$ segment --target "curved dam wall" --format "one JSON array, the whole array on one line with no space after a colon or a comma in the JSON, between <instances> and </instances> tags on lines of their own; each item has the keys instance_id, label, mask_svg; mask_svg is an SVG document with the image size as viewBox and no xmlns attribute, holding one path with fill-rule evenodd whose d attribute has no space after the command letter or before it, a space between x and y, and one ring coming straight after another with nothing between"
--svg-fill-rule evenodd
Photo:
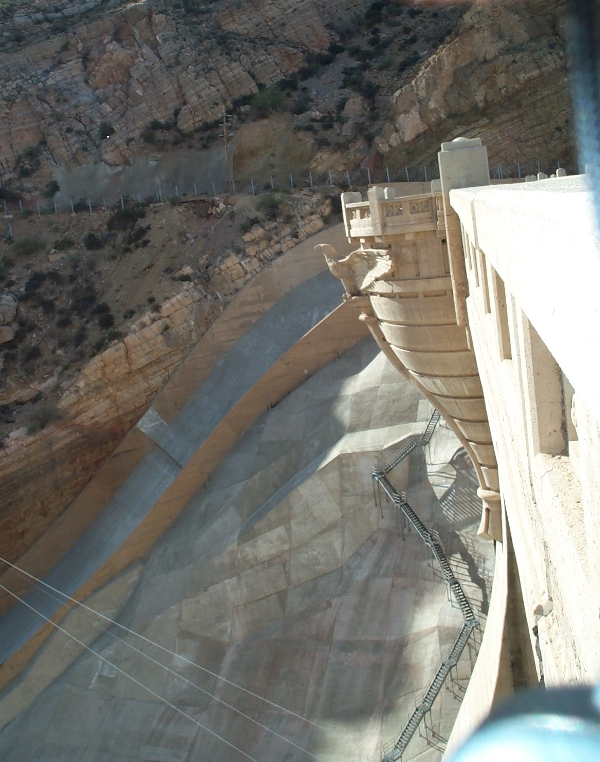
<instances>
[{"instance_id":1,"label":"curved dam wall","mask_svg":"<svg viewBox=\"0 0 600 762\"><path fill-rule=\"evenodd\" d=\"M270 728L327 762L378 760L381 742L393 737L453 641L462 618L447 600L445 584L434 574L420 537L405 530L390 503L375 503L370 470L377 458L389 459L411 434L421 432L431 412L426 402L396 371L368 338L323 367L271 409L263 410L215 469L206 485L199 485L178 517L144 557L105 588L121 623L179 655L320 725L314 726L224 684L190 664L148 645L147 653L174 671L170 673L114 638L115 627L98 639L97 621L73 612L62 621L102 657L257 759L305 760L307 754L269 733ZM79 756L98 762L112 756L125 760L212 759L216 762L244 758L95 656L76 648L57 632L25 671L0 696L0 716L7 724L0 734L0 752L18 762L45 754L52 758ZM475 472L456 453L458 442L449 430L439 429L426 452L418 451L390 474L397 488L404 491L426 521L436 523L451 559L462 568L470 598L479 610L487 610L492 562L488 544L475 537L478 513ZM433 712L436 730L448 735L460 703L446 691ZM261 722L262 728L198 691L185 678ZM425 753L438 760L440 754L417 736L408 758ZM474 655L466 654L457 674L463 685L468 681Z\"/></svg>"},{"instance_id":2,"label":"curved dam wall","mask_svg":"<svg viewBox=\"0 0 600 762\"><path fill-rule=\"evenodd\" d=\"M245 287L230 308L231 312L200 343L135 430L73 506L21 564L27 571L37 575L54 559L47 581L70 594L86 595L145 553L259 412L278 401L309 375L364 335L364 329L352 329L343 311L338 309L340 289L309 248L305 247L293 258L283 258ZM50 624L40 630L38 617L31 617L23 606L16 607L0 621L4 662L0 670L0 680L7 685L51 630ZM20 595L30 586L12 572L5 573L3 585L14 585ZM45 600L44 614L62 616L66 610ZM4 594L5 608L9 607L11 596ZM220 331L225 333L225 342L218 341ZM200 387L189 397L197 383ZM36 601L36 591L29 600Z\"/></svg>"}]
</instances>

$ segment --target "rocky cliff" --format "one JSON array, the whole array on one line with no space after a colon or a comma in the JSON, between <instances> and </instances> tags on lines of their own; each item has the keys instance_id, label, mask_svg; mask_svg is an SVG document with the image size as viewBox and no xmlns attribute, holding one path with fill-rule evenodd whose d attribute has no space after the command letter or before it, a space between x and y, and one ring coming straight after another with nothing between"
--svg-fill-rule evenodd
<instances>
[{"instance_id":1,"label":"rocky cliff","mask_svg":"<svg viewBox=\"0 0 600 762\"><path fill-rule=\"evenodd\" d=\"M134 222L114 238L107 231L120 212L57 216L58 220L20 218L14 221L15 245L0 244L6 259L21 242L47 235L49 226L66 225L71 237L67 252L50 247L48 242L39 252L16 256L0 304L0 348L4 383L0 398L0 557L16 560L48 529L123 439L194 344L206 332L236 292L267 263L320 230L331 218L331 198L320 192L299 192L284 196L248 197L226 204L195 201L146 207L141 228ZM145 245L128 245L138 229L144 230ZM102 248L88 250L82 243L94 235Z\"/></svg>"},{"instance_id":2,"label":"rocky cliff","mask_svg":"<svg viewBox=\"0 0 600 762\"><path fill-rule=\"evenodd\" d=\"M461 134L483 138L492 159L510 173L551 169L558 160L571 171L576 168L564 47L564 1L496 3L476 2L469 8L432 3L290 0L147 2L90 2L74 5L41 1L2 4L3 37L0 42L0 192L24 198L46 186L49 200L56 189L49 183L56 169L102 163L116 172L141 155L154 162L160 155L202 149L220 139L216 122L227 106L234 139L233 171L248 178L273 171L274 156L302 169L352 171L357 167L415 173L434 168L439 143ZM240 198L215 216L203 204L146 207L149 219L133 216L123 230L109 228L110 213L17 217L11 221L15 241L0 245L0 281L4 287L0 304L1 366L8 382L1 403L0 435L7 435L0 468L0 554L17 558L60 514L123 437L194 342L205 331L228 298L267 262L327 223L332 205L323 192L269 197L258 213L258 197Z\"/></svg>"},{"instance_id":3,"label":"rocky cliff","mask_svg":"<svg viewBox=\"0 0 600 762\"><path fill-rule=\"evenodd\" d=\"M462 135L466 137L480 137L486 145L492 164L502 162L504 170L516 176L520 163L524 174L539 171L538 162L544 171L555 169L559 161L571 171L577 171L573 136L572 109L565 52L566 4L561 0L546 2L533 1L489 4L478 2L463 16L451 38L427 60L415 77L393 95L394 122L386 126L374 143L392 166L428 164L433 160L440 142Z\"/></svg>"}]
</instances>

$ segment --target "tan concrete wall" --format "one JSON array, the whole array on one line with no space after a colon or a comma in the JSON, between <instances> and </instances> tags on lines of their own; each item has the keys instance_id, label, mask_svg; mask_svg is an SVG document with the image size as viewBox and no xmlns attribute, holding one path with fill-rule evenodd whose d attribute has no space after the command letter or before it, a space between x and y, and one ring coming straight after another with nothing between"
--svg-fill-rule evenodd
<instances>
[{"instance_id":1,"label":"tan concrete wall","mask_svg":"<svg viewBox=\"0 0 600 762\"><path fill-rule=\"evenodd\" d=\"M600 283L600 249L585 185L577 177L569 180L550 180L513 187L453 191L450 199L462 222L469 289L467 304L470 330L480 372L499 467L500 487L514 548L529 633L523 646L535 653L534 625L538 627L542 662L535 658L538 676L543 673L546 685L597 681L600 665L600 601L598 551L600 544L600 410L597 379L598 355L588 341L600 326L597 294ZM483 697L470 687L456 728L456 739L476 723L481 716ZM483 643L491 656L500 643ZM488 627L486 639L491 638L494 630Z\"/></svg>"}]
</instances>

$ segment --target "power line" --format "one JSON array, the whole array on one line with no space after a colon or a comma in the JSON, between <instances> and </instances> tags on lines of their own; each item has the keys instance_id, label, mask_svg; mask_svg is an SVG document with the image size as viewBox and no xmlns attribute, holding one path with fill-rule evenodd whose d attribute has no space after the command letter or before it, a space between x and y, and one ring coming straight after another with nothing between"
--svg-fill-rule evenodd
<instances>
[{"instance_id":1,"label":"power line","mask_svg":"<svg viewBox=\"0 0 600 762\"><path fill-rule=\"evenodd\" d=\"M137 685L195 724L243 755L245 757L253 762L260 762L253 757L201 723L193 717L145 685L90 647L39 611L32 606L15 593L11 591L0 583L0 588L18 600L29 609L68 637L69 637L109 666L129 679Z\"/></svg>"},{"instance_id":2,"label":"power line","mask_svg":"<svg viewBox=\"0 0 600 762\"><path fill-rule=\"evenodd\" d=\"M270 733L315 759L320 761L319 757L291 740L268 727L224 700L206 690L197 684L178 673L166 665L160 662L117 635L106 629L106 634L118 641L158 666L161 667L174 676L233 711ZM43 590L41 591L61 604L60 599L48 591ZM91 622L91 618L85 617ZM88 609L80 603L83 608ZM98 616L102 615L96 612Z\"/></svg>"},{"instance_id":3,"label":"power line","mask_svg":"<svg viewBox=\"0 0 600 762\"><path fill-rule=\"evenodd\" d=\"M266 703L271 706L333 735L337 735L335 732L321 725L255 693L202 666L132 630L107 616L91 608L82 602L55 588L47 583L1 557L0 562L46 588L115 626L174 657L245 693ZM16 598L21 599L15 595Z\"/></svg>"}]
</instances>

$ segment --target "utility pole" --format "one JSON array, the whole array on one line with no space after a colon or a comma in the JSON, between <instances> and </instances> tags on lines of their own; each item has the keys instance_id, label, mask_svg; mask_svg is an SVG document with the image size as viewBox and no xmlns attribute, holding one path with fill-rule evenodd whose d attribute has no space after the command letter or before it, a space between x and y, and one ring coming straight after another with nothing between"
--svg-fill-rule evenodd
<instances>
[{"instance_id":1,"label":"utility pole","mask_svg":"<svg viewBox=\"0 0 600 762\"><path fill-rule=\"evenodd\" d=\"M231 194L232 190L232 183L230 174L229 161L228 145L227 126L227 116L226 111L225 104L223 104L223 129L224 145L226 166L227 178L227 183L228 193Z\"/></svg>"}]
</instances>

